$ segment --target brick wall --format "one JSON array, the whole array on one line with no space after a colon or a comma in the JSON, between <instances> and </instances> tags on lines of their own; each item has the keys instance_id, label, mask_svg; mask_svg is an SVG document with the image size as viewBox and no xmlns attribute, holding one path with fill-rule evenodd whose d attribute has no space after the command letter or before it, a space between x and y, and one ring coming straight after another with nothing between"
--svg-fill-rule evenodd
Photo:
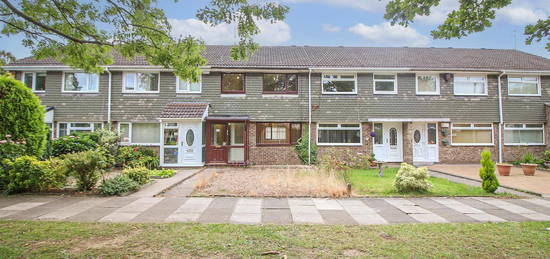
<instances>
[{"instance_id":1,"label":"brick wall","mask_svg":"<svg viewBox=\"0 0 550 259\"><path fill-rule=\"evenodd\" d=\"M341 150L345 151L349 150L354 153L371 154L372 152L372 141L370 136L371 128L371 123L362 123L362 146L318 146L318 159L321 160L324 154L333 150ZM317 143L317 124L313 123L312 126L312 143Z\"/></svg>"},{"instance_id":2,"label":"brick wall","mask_svg":"<svg viewBox=\"0 0 550 259\"><path fill-rule=\"evenodd\" d=\"M249 161L251 165L298 165L302 164L296 153L294 149L294 145L286 146L258 146L256 142L257 142L256 133L256 123L253 122L249 124ZM303 124L304 131L307 124Z\"/></svg>"},{"instance_id":3,"label":"brick wall","mask_svg":"<svg viewBox=\"0 0 550 259\"><path fill-rule=\"evenodd\" d=\"M480 155L483 150L487 148L492 152L493 156L493 160L498 160L498 124L496 123L493 124L493 133L494 145L490 146L451 146L451 133L450 122L449 124L449 128L443 128L440 122L439 127L440 134L439 147L439 155L440 163L479 163L480 159ZM443 132L445 129L449 130L447 136L443 136ZM447 139L449 144L447 145L443 145L443 139Z\"/></svg>"},{"instance_id":4,"label":"brick wall","mask_svg":"<svg viewBox=\"0 0 550 259\"><path fill-rule=\"evenodd\" d=\"M413 151L412 138L413 134L412 127L412 122L404 122L402 123L403 135L403 158L404 162L409 163L413 163Z\"/></svg>"}]
</instances>

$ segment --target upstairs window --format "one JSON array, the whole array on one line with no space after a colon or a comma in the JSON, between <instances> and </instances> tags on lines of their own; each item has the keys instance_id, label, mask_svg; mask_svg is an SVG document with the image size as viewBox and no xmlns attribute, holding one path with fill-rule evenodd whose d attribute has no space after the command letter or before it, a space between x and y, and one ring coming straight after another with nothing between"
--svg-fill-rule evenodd
<instances>
[{"instance_id":1,"label":"upstairs window","mask_svg":"<svg viewBox=\"0 0 550 259\"><path fill-rule=\"evenodd\" d=\"M30 88L31 88L33 92L44 92L46 89L46 73L44 72L25 72L23 75L23 80L26 85Z\"/></svg>"},{"instance_id":2,"label":"upstairs window","mask_svg":"<svg viewBox=\"0 0 550 259\"><path fill-rule=\"evenodd\" d=\"M396 75L375 74L373 77L374 81L374 94L397 94L397 90Z\"/></svg>"},{"instance_id":3,"label":"upstairs window","mask_svg":"<svg viewBox=\"0 0 550 259\"><path fill-rule=\"evenodd\" d=\"M245 92L245 74L239 73L225 73L227 74L222 74L221 92L223 93L232 94L244 94Z\"/></svg>"},{"instance_id":4,"label":"upstairs window","mask_svg":"<svg viewBox=\"0 0 550 259\"><path fill-rule=\"evenodd\" d=\"M99 77L97 74L81 73L76 73L70 72L72 73L64 73L64 79L63 92L99 92Z\"/></svg>"},{"instance_id":5,"label":"upstairs window","mask_svg":"<svg viewBox=\"0 0 550 259\"><path fill-rule=\"evenodd\" d=\"M357 94L356 74L322 74L322 94Z\"/></svg>"},{"instance_id":6,"label":"upstairs window","mask_svg":"<svg viewBox=\"0 0 550 259\"><path fill-rule=\"evenodd\" d=\"M417 75L416 78L416 93L419 95L439 95L440 92L439 77L438 75Z\"/></svg>"},{"instance_id":7,"label":"upstairs window","mask_svg":"<svg viewBox=\"0 0 550 259\"><path fill-rule=\"evenodd\" d=\"M159 73L140 73L128 72L124 73L123 86L123 92L128 93L159 93Z\"/></svg>"},{"instance_id":8,"label":"upstairs window","mask_svg":"<svg viewBox=\"0 0 550 259\"><path fill-rule=\"evenodd\" d=\"M200 77L198 82L192 82L185 80L181 80L178 76L176 81L177 89L176 93L201 93L202 79Z\"/></svg>"},{"instance_id":9,"label":"upstairs window","mask_svg":"<svg viewBox=\"0 0 550 259\"><path fill-rule=\"evenodd\" d=\"M507 145L544 145L544 124L505 124L504 131L504 143Z\"/></svg>"},{"instance_id":10,"label":"upstairs window","mask_svg":"<svg viewBox=\"0 0 550 259\"><path fill-rule=\"evenodd\" d=\"M486 76L479 76L455 75L454 80L454 95L488 95L487 87Z\"/></svg>"},{"instance_id":11,"label":"upstairs window","mask_svg":"<svg viewBox=\"0 0 550 259\"><path fill-rule=\"evenodd\" d=\"M541 94L539 80L539 78L535 76L528 76L524 77L518 76L508 76L508 95L529 96L540 96Z\"/></svg>"},{"instance_id":12,"label":"upstairs window","mask_svg":"<svg viewBox=\"0 0 550 259\"><path fill-rule=\"evenodd\" d=\"M69 135L80 132L84 133L88 132L92 132L95 130L101 129L102 127L102 123L79 122L74 122L68 123L64 122L60 122L59 124L58 122L58 137L68 136Z\"/></svg>"},{"instance_id":13,"label":"upstairs window","mask_svg":"<svg viewBox=\"0 0 550 259\"><path fill-rule=\"evenodd\" d=\"M257 143L261 145L287 145L296 144L298 140L302 135L302 127L301 123L257 123Z\"/></svg>"},{"instance_id":14,"label":"upstairs window","mask_svg":"<svg viewBox=\"0 0 550 259\"><path fill-rule=\"evenodd\" d=\"M263 93L272 94L297 94L298 88L298 76L295 74L263 74Z\"/></svg>"},{"instance_id":15,"label":"upstairs window","mask_svg":"<svg viewBox=\"0 0 550 259\"><path fill-rule=\"evenodd\" d=\"M452 145L478 145L480 146L485 145L493 145L493 128L491 123L471 124L453 123L451 127L452 131L451 135L452 137Z\"/></svg>"},{"instance_id":16,"label":"upstairs window","mask_svg":"<svg viewBox=\"0 0 550 259\"><path fill-rule=\"evenodd\" d=\"M360 145L362 144L361 137L362 131L361 124L357 124L319 124L317 129L318 139L318 145Z\"/></svg>"}]
</instances>

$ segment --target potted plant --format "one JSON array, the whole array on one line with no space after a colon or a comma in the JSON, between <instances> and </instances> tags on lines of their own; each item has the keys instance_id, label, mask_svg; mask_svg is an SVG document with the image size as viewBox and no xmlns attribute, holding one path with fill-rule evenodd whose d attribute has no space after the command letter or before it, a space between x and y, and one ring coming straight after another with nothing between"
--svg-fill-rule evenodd
<instances>
[{"instance_id":1,"label":"potted plant","mask_svg":"<svg viewBox=\"0 0 550 259\"><path fill-rule=\"evenodd\" d=\"M504 163L497 163L497 167L499 175L502 176L509 176L510 174L511 169L513 165L512 164Z\"/></svg>"},{"instance_id":2,"label":"potted plant","mask_svg":"<svg viewBox=\"0 0 550 259\"><path fill-rule=\"evenodd\" d=\"M545 168L550 168L550 150L546 150L543 155L544 165Z\"/></svg>"},{"instance_id":3,"label":"potted plant","mask_svg":"<svg viewBox=\"0 0 550 259\"><path fill-rule=\"evenodd\" d=\"M533 176L535 173L536 169L538 166L537 162L536 164L537 159L535 157L533 153L526 153L522 158L522 160L520 164L522 168L524 175L529 176Z\"/></svg>"}]
</instances>

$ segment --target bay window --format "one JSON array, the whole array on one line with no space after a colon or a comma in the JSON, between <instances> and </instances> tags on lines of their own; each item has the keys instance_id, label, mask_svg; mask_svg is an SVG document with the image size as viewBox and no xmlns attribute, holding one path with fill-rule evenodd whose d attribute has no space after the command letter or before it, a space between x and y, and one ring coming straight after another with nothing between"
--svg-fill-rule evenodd
<instances>
[{"instance_id":1,"label":"bay window","mask_svg":"<svg viewBox=\"0 0 550 259\"><path fill-rule=\"evenodd\" d=\"M128 93L159 93L159 73L125 72L123 76L123 92Z\"/></svg>"},{"instance_id":2,"label":"bay window","mask_svg":"<svg viewBox=\"0 0 550 259\"><path fill-rule=\"evenodd\" d=\"M539 80L538 76L508 76L508 95L527 96L540 96L541 94Z\"/></svg>"},{"instance_id":3,"label":"bay window","mask_svg":"<svg viewBox=\"0 0 550 259\"><path fill-rule=\"evenodd\" d=\"M453 123L451 127L452 133L451 133L453 145L477 145L481 146L486 145L493 145L493 128L491 123L470 124L458 123Z\"/></svg>"},{"instance_id":4,"label":"bay window","mask_svg":"<svg viewBox=\"0 0 550 259\"><path fill-rule=\"evenodd\" d=\"M263 74L263 93L272 94L297 94L298 86L298 76L295 74Z\"/></svg>"},{"instance_id":5,"label":"bay window","mask_svg":"<svg viewBox=\"0 0 550 259\"><path fill-rule=\"evenodd\" d=\"M362 145L362 133L361 124L357 124L319 124L317 128L317 134L318 138L317 143L319 145Z\"/></svg>"},{"instance_id":6,"label":"bay window","mask_svg":"<svg viewBox=\"0 0 550 259\"><path fill-rule=\"evenodd\" d=\"M102 123L80 122L59 122L58 125L58 132L57 136L60 137L72 135L72 134L80 132L84 133L88 132L92 132L95 130L101 129L102 127Z\"/></svg>"},{"instance_id":7,"label":"bay window","mask_svg":"<svg viewBox=\"0 0 550 259\"><path fill-rule=\"evenodd\" d=\"M397 94L397 88L396 75L395 75L374 74L373 78L374 90L374 94Z\"/></svg>"},{"instance_id":8,"label":"bay window","mask_svg":"<svg viewBox=\"0 0 550 259\"><path fill-rule=\"evenodd\" d=\"M257 144L262 145L287 145L296 144L298 140L302 135L302 127L301 123L256 123L257 139Z\"/></svg>"},{"instance_id":9,"label":"bay window","mask_svg":"<svg viewBox=\"0 0 550 259\"><path fill-rule=\"evenodd\" d=\"M471 76L469 75L454 75L454 95L487 95L488 93L487 87L486 76L476 75Z\"/></svg>"},{"instance_id":10,"label":"bay window","mask_svg":"<svg viewBox=\"0 0 550 259\"><path fill-rule=\"evenodd\" d=\"M505 124L504 129L504 144L509 145L544 145L544 124Z\"/></svg>"},{"instance_id":11,"label":"bay window","mask_svg":"<svg viewBox=\"0 0 550 259\"><path fill-rule=\"evenodd\" d=\"M64 73L63 92L99 92L99 74L82 73L72 72L68 72Z\"/></svg>"},{"instance_id":12,"label":"bay window","mask_svg":"<svg viewBox=\"0 0 550 259\"><path fill-rule=\"evenodd\" d=\"M198 82L191 82L187 80L182 80L178 77L176 77L176 88L177 86L176 92L179 93L201 93L202 77L201 79L200 77Z\"/></svg>"},{"instance_id":13,"label":"bay window","mask_svg":"<svg viewBox=\"0 0 550 259\"><path fill-rule=\"evenodd\" d=\"M124 144L147 145L160 145L160 123L131 123L121 122L118 129L120 136L120 142Z\"/></svg>"},{"instance_id":14,"label":"bay window","mask_svg":"<svg viewBox=\"0 0 550 259\"><path fill-rule=\"evenodd\" d=\"M239 73L224 73L226 74L222 74L221 92L223 93L232 94L244 94L245 92L245 74Z\"/></svg>"},{"instance_id":15,"label":"bay window","mask_svg":"<svg viewBox=\"0 0 550 259\"><path fill-rule=\"evenodd\" d=\"M416 94L421 95L438 95L440 92L439 80L439 76L437 75L416 75Z\"/></svg>"},{"instance_id":16,"label":"bay window","mask_svg":"<svg viewBox=\"0 0 550 259\"><path fill-rule=\"evenodd\" d=\"M322 74L322 94L357 94L357 84L356 80L357 78L356 74Z\"/></svg>"},{"instance_id":17,"label":"bay window","mask_svg":"<svg viewBox=\"0 0 550 259\"><path fill-rule=\"evenodd\" d=\"M32 89L33 92L44 92L46 89L46 73L44 72L24 72L23 75L23 81L28 87Z\"/></svg>"}]
</instances>

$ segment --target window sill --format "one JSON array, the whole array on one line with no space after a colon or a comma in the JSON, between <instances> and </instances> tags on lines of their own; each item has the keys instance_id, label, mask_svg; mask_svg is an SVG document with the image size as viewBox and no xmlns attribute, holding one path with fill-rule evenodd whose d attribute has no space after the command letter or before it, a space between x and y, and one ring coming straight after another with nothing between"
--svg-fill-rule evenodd
<instances>
[{"instance_id":1,"label":"window sill","mask_svg":"<svg viewBox=\"0 0 550 259\"><path fill-rule=\"evenodd\" d=\"M511 144L504 143L504 146L517 146L515 147L520 146L546 146L545 144L541 143L528 144L526 143L509 143Z\"/></svg>"},{"instance_id":2,"label":"window sill","mask_svg":"<svg viewBox=\"0 0 550 259\"><path fill-rule=\"evenodd\" d=\"M119 145L126 146L159 146L162 144L158 143L119 143Z\"/></svg>"},{"instance_id":3,"label":"window sill","mask_svg":"<svg viewBox=\"0 0 550 259\"><path fill-rule=\"evenodd\" d=\"M223 97L232 98L245 98L246 96L246 94L233 94L227 93L223 93L219 96Z\"/></svg>"},{"instance_id":4,"label":"window sill","mask_svg":"<svg viewBox=\"0 0 550 259\"><path fill-rule=\"evenodd\" d=\"M122 96L125 97L142 97L146 96L157 97L159 96L159 93L122 93Z\"/></svg>"},{"instance_id":5,"label":"window sill","mask_svg":"<svg viewBox=\"0 0 550 259\"><path fill-rule=\"evenodd\" d=\"M475 97L488 97L488 94L452 94L455 96L470 97L468 96Z\"/></svg>"},{"instance_id":6,"label":"window sill","mask_svg":"<svg viewBox=\"0 0 550 259\"><path fill-rule=\"evenodd\" d=\"M300 95L296 94L279 94L263 93L262 96L264 98L296 98Z\"/></svg>"},{"instance_id":7,"label":"window sill","mask_svg":"<svg viewBox=\"0 0 550 259\"><path fill-rule=\"evenodd\" d=\"M256 144L257 147L289 147L297 144Z\"/></svg>"},{"instance_id":8,"label":"window sill","mask_svg":"<svg viewBox=\"0 0 550 259\"><path fill-rule=\"evenodd\" d=\"M470 143L466 144L451 144L451 146L463 146L461 147L470 146L496 146L493 144L479 144L473 143Z\"/></svg>"},{"instance_id":9,"label":"window sill","mask_svg":"<svg viewBox=\"0 0 550 259\"><path fill-rule=\"evenodd\" d=\"M322 92L322 95L336 95L334 96L343 95L357 95L357 92Z\"/></svg>"},{"instance_id":10,"label":"window sill","mask_svg":"<svg viewBox=\"0 0 550 259\"><path fill-rule=\"evenodd\" d=\"M360 143L349 143L345 144L331 143L317 143L318 146L361 146L364 144Z\"/></svg>"},{"instance_id":11,"label":"window sill","mask_svg":"<svg viewBox=\"0 0 550 259\"><path fill-rule=\"evenodd\" d=\"M441 94L439 93L418 93L417 91L416 95L421 96L438 96Z\"/></svg>"},{"instance_id":12,"label":"window sill","mask_svg":"<svg viewBox=\"0 0 550 259\"><path fill-rule=\"evenodd\" d=\"M513 97L540 97L543 95L539 94L531 94L533 95L529 94L508 94L508 96Z\"/></svg>"},{"instance_id":13,"label":"window sill","mask_svg":"<svg viewBox=\"0 0 550 259\"><path fill-rule=\"evenodd\" d=\"M399 93L395 92L373 92L374 95L396 95Z\"/></svg>"}]
</instances>

